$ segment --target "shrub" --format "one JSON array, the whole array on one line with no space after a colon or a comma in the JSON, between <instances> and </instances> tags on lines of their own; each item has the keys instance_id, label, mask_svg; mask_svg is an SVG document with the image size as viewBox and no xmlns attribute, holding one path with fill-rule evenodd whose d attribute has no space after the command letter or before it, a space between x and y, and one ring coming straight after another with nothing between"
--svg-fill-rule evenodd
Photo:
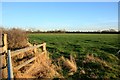
<instances>
[{"instance_id":1,"label":"shrub","mask_svg":"<svg viewBox=\"0 0 120 80\"><path fill-rule=\"evenodd\" d=\"M6 31L8 32L6 32L8 35L8 48L12 50L23 48L27 46L27 35L25 31L20 29L16 29L14 28L12 29Z\"/></svg>"}]
</instances>

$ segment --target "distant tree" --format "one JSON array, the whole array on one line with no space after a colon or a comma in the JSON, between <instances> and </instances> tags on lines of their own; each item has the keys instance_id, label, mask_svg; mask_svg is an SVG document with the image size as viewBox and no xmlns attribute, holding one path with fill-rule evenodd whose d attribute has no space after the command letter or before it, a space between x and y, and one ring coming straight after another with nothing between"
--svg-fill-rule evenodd
<instances>
[{"instance_id":1,"label":"distant tree","mask_svg":"<svg viewBox=\"0 0 120 80\"><path fill-rule=\"evenodd\" d=\"M97 30L97 32L101 32L101 30Z\"/></svg>"},{"instance_id":2,"label":"distant tree","mask_svg":"<svg viewBox=\"0 0 120 80\"><path fill-rule=\"evenodd\" d=\"M104 30L101 32L118 32L114 29L110 29L108 30Z\"/></svg>"},{"instance_id":3,"label":"distant tree","mask_svg":"<svg viewBox=\"0 0 120 80\"><path fill-rule=\"evenodd\" d=\"M42 31L38 30L37 30L38 33Z\"/></svg>"},{"instance_id":4,"label":"distant tree","mask_svg":"<svg viewBox=\"0 0 120 80\"><path fill-rule=\"evenodd\" d=\"M56 29L52 31L47 31L47 33L65 33L66 32L65 29L56 30Z\"/></svg>"},{"instance_id":5,"label":"distant tree","mask_svg":"<svg viewBox=\"0 0 120 80\"><path fill-rule=\"evenodd\" d=\"M100 32L109 32L109 30L103 30Z\"/></svg>"},{"instance_id":6,"label":"distant tree","mask_svg":"<svg viewBox=\"0 0 120 80\"><path fill-rule=\"evenodd\" d=\"M109 32L118 32L114 29L109 29Z\"/></svg>"}]
</instances>

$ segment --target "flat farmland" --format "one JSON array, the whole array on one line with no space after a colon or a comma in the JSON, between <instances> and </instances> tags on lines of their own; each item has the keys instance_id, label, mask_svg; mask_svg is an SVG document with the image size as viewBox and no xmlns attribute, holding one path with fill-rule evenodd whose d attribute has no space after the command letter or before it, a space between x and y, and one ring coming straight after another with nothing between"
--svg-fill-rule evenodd
<instances>
[{"instance_id":1,"label":"flat farmland","mask_svg":"<svg viewBox=\"0 0 120 80\"><path fill-rule=\"evenodd\" d=\"M54 52L57 53L55 52L70 53L97 53L97 51L100 51L113 54L117 54L116 53L118 50L118 35L116 34L30 34L29 37L31 43L40 43L45 42L47 43L47 47L48 51L54 53Z\"/></svg>"},{"instance_id":2,"label":"flat farmland","mask_svg":"<svg viewBox=\"0 0 120 80\"><path fill-rule=\"evenodd\" d=\"M78 69L76 73L73 75L68 77L70 78L85 78L85 77L89 78L93 77L102 78L119 78L120 76L120 71L118 54L116 54L119 49L118 46L120 45L118 42L118 34L73 34L61 33L63 34L55 33L41 33L37 34L30 34L28 35L30 43L34 44L39 44L45 42L47 43L47 49L50 54L50 57L54 60L55 60L61 56L63 56L68 59L71 54L75 59ZM89 62L87 62L88 59L87 58L88 56L86 55L90 55L90 54L95 57L93 57L93 61ZM67 78L68 76L64 74L67 74L67 73L63 71L63 75L65 75ZM86 72L84 73L80 72L82 71ZM86 64L85 62L86 61Z\"/></svg>"}]
</instances>

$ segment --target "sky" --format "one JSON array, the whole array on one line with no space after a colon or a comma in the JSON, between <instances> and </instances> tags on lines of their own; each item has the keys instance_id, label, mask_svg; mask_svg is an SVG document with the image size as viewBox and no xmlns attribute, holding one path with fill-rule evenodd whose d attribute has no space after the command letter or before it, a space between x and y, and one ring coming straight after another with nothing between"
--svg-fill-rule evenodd
<instances>
[{"instance_id":1,"label":"sky","mask_svg":"<svg viewBox=\"0 0 120 80\"><path fill-rule=\"evenodd\" d=\"M0 0L3 2L119 2L119 0Z\"/></svg>"},{"instance_id":2,"label":"sky","mask_svg":"<svg viewBox=\"0 0 120 80\"><path fill-rule=\"evenodd\" d=\"M54 30L63 29L71 31L79 31L77 30L84 31L98 30L113 29L118 29L118 3L116 2L2 2L2 10L0 7L2 14L0 17L2 17L1 21L0 22L2 22L0 25L1 25L6 28L19 27L19 28L28 29L32 29L37 30L37 29L45 31L48 30Z\"/></svg>"}]
</instances>

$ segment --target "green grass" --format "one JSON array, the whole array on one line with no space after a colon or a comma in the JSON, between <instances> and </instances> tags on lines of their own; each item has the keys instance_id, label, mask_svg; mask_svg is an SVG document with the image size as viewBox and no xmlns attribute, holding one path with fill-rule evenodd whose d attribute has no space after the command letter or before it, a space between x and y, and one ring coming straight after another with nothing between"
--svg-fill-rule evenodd
<instances>
[{"instance_id":1,"label":"green grass","mask_svg":"<svg viewBox=\"0 0 120 80\"><path fill-rule=\"evenodd\" d=\"M120 67L118 66L119 64L119 60L116 54L119 49L118 48L118 47L120 44L118 44L118 34L49 34L45 33L47 34L29 34L29 39L31 43L37 43L39 44L45 42L47 43L47 50L51 53L51 57L52 59L56 59L60 57L60 56L64 56L64 57L68 58L70 54L74 56L76 59L77 64L78 66L78 70L74 75L69 77L70 79L73 78L77 77L78 78L82 78L86 77L89 78L91 74L93 74L97 76L99 79L100 77L104 78L108 77L109 78L119 78L120 76L120 70L119 72ZM99 63L94 63L92 62L87 64L83 64L82 62L87 54L92 54L102 60L107 62L110 67L112 67L112 70L110 70L106 68L102 65ZM80 75L79 71L82 69L84 69L87 73L83 75ZM88 70L91 69L92 69L92 72Z\"/></svg>"}]
</instances>

